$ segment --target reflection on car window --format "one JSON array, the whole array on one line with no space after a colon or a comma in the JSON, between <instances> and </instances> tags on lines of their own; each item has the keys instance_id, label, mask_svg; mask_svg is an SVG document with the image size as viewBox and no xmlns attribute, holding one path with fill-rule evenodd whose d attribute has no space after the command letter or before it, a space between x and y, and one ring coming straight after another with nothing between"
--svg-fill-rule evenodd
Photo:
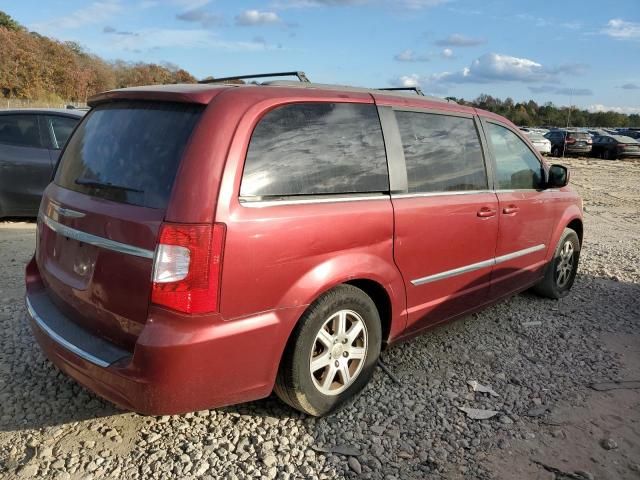
<instances>
[{"instance_id":1,"label":"reflection on car window","mask_svg":"<svg viewBox=\"0 0 640 480\"><path fill-rule=\"evenodd\" d=\"M267 113L255 128L250 143L246 159L240 195L246 197L381 192L389 189L387 167L381 128L376 107L368 104L330 103L306 103L283 106Z\"/></svg>"},{"instance_id":2,"label":"reflection on car window","mask_svg":"<svg viewBox=\"0 0 640 480\"><path fill-rule=\"evenodd\" d=\"M540 187L542 180L542 166L535 155L520 138L506 128L492 123L488 123L489 138L492 146L496 162L498 186L499 189L536 189Z\"/></svg>"},{"instance_id":3,"label":"reflection on car window","mask_svg":"<svg viewBox=\"0 0 640 480\"><path fill-rule=\"evenodd\" d=\"M80 119L76 119L58 116L50 116L48 118L51 123L55 138L55 143L54 148L62 148L66 143L75 126Z\"/></svg>"},{"instance_id":4,"label":"reflection on car window","mask_svg":"<svg viewBox=\"0 0 640 480\"><path fill-rule=\"evenodd\" d=\"M473 119L445 115L399 111L396 114L403 145L408 180L409 192L437 192L479 190L487 189L487 179L479 137Z\"/></svg>"},{"instance_id":5,"label":"reflection on car window","mask_svg":"<svg viewBox=\"0 0 640 480\"><path fill-rule=\"evenodd\" d=\"M18 115L0 115L0 143L11 145L40 148L41 146L37 115L26 115L20 114Z\"/></svg>"},{"instance_id":6,"label":"reflection on car window","mask_svg":"<svg viewBox=\"0 0 640 480\"><path fill-rule=\"evenodd\" d=\"M61 187L113 201L160 209L165 208L169 199L183 151L203 109L198 105L164 102L118 101L94 107L71 137L60 162L55 181Z\"/></svg>"}]
</instances>

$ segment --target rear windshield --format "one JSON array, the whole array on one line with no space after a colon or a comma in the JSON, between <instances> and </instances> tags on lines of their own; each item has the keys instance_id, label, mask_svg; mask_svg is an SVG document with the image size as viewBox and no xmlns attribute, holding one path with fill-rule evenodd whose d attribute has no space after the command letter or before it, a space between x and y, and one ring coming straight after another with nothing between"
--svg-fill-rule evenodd
<instances>
[{"instance_id":1,"label":"rear windshield","mask_svg":"<svg viewBox=\"0 0 640 480\"><path fill-rule=\"evenodd\" d=\"M56 174L55 183L64 188L113 201L159 209L166 208L182 153L202 110L202 106L190 104L139 102L116 102L98 106L90 112L72 136L65 150Z\"/></svg>"},{"instance_id":2,"label":"rear windshield","mask_svg":"<svg viewBox=\"0 0 640 480\"><path fill-rule=\"evenodd\" d=\"M580 140L586 140L591 138L589 134L588 133L578 132L568 132L566 137L573 138Z\"/></svg>"}]
</instances>

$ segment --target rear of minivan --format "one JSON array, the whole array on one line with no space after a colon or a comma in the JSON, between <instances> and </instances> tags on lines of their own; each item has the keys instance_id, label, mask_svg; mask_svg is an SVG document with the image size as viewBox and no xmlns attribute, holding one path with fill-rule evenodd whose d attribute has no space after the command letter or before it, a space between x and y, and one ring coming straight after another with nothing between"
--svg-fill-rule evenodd
<instances>
[{"instance_id":1,"label":"rear of minivan","mask_svg":"<svg viewBox=\"0 0 640 480\"><path fill-rule=\"evenodd\" d=\"M223 88L187 86L170 90L132 89L106 93L94 99L91 111L78 126L63 153L53 181L45 191L38 216L36 253L27 268L27 307L33 331L49 358L69 375L120 406L146 413L186 411L216 403L230 403L236 400L201 395L201 371L212 357L198 356L198 348L206 348L213 337L230 333L206 328L217 311L220 264L225 228L212 222L217 190L216 180L223 163L214 157L216 144L211 125L220 121L205 112ZM229 139L229 131L216 126L217 131ZM179 392L185 384L193 387L187 392Z\"/></svg>"}]
</instances>

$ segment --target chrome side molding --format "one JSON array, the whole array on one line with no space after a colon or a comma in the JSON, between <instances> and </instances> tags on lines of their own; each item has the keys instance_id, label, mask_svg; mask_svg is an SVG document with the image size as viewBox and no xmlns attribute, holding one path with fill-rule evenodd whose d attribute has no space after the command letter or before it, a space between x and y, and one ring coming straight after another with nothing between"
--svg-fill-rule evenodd
<instances>
[{"instance_id":1,"label":"chrome side molding","mask_svg":"<svg viewBox=\"0 0 640 480\"><path fill-rule=\"evenodd\" d=\"M410 281L412 285L417 286L452 277L500 264L519 257L523 256L545 249L547 245L541 244L538 245L497 257L461 267L416 279Z\"/></svg>"},{"instance_id":2,"label":"chrome side molding","mask_svg":"<svg viewBox=\"0 0 640 480\"><path fill-rule=\"evenodd\" d=\"M59 223L52 219L46 215L41 215L41 219L46 226L55 232L63 236L85 243L117 252L150 259L154 259L154 251L149 250L123 243L108 239L81 231Z\"/></svg>"}]
</instances>

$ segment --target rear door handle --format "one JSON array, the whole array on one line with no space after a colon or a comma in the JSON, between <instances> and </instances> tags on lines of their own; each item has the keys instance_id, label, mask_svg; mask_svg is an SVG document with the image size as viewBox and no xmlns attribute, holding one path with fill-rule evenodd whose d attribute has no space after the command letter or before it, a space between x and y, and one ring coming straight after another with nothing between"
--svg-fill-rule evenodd
<instances>
[{"instance_id":1,"label":"rear door handle","mask_svg":"<svg viewBox=\"0 0 640 480\"><path fill-rule=\"evenodd\" d=\"M496 215L496 210L488 207L482 207L479 211L478 209L477 215L478 217L485 218L492 217Z\"/></svg>"},{"instance_id":2,"label":"rear door handle","mask_svg":"<svg viewBox=\"0 0 640 480\"><path fill-rule=\"evenodd\" d=\"M514 214L518 212L519 210L519 208L518 207L514 205L510 205L510 206L504 208L503 211L504 214Z\"/></svg>"}]
</instances>

